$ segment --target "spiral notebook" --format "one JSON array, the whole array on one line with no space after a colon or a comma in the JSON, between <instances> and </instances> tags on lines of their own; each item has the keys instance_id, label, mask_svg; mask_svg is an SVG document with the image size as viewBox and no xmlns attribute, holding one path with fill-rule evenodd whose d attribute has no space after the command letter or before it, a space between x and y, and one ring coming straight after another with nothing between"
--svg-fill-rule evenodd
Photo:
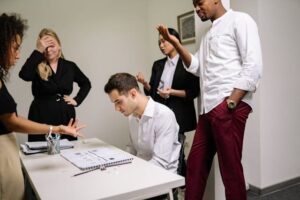
<instances>
[{"instance_id":1,"label":"spiral notebook","mask_svg":"<svg viewBox=\"0 0 300 200\"><path fill-rule=\"evenodd\" d=\"M128 154L117 149L109 148L105 147L102 147L93 149L86 150L74 151L62 152L61 155L63 157L77 167L82 170L90 170L96 168L105 168L107 167L120 165L124 164L131 163L133 159L133 157Z\"/></svg>"}]
</instances>

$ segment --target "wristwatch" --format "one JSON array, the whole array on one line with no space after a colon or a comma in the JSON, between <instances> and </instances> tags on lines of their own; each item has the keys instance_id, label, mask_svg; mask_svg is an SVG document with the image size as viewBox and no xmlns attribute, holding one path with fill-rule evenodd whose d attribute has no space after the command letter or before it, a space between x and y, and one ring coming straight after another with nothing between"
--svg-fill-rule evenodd
<instances>
[{"instance_id":1,"label":"wristwatch","mask_svg":"<svg viewBox=\"0 0 300 200\"><path fill-rule=\"evenodd\" d=\"M237 105L236 102L230 99L227 99L227 105L228 109L232 110L236 108Z\"/></svg>"}]
</instances>

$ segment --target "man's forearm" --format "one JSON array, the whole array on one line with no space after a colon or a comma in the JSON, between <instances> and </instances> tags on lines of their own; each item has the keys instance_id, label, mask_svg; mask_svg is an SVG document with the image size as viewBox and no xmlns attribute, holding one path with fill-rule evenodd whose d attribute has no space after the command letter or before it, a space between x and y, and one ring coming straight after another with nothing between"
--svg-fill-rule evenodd
<instances>
[{"instance_id":1,"label":"man's forearm","mask_svg":"<svg viewBox=\"0 0 300 200\"><path fill-rule=\"evenodd\" d=\"M234 88L231 94L228 98L231 100L232 100L237 103L239 103L247 93L247 91L235 88Z\"/></svg>"},{"instance_id":2,"label":"man's forearm","mask_svg":"<svg viewBox=\"0 0 300 200\"><path fill-rule=\"evenodd\" d=\"M188 50L184 47L182 45L179 41L175 41L172 43L176 50L180 56L180 57L184 63L186 67L189 67L191 65L192 59L192 58Z\"/></svg>"}]
</instances>

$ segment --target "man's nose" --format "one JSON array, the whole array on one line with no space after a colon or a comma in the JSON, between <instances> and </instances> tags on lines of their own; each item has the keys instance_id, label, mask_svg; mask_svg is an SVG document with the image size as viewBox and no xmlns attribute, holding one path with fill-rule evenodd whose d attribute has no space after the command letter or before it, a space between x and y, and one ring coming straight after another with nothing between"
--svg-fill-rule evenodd
<instances>
[{"instance_id":1,"label":"man's nose","mask_svg":"<svg viewBox=\"0 0 300 200\"><path fill-rule=\"evenodd\" d=\"M115 105L115 109L116 111L120 111L120 107L117 105Z\"/></svg>"}]
</instances>

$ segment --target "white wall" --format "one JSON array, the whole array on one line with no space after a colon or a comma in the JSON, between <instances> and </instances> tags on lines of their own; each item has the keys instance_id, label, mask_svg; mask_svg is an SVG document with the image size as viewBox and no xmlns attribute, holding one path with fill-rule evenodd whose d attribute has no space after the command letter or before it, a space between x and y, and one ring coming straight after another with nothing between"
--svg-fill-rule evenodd
<instances>
[{"instance_id":1,"label":"white wall","mask_svg":"<svg viewBox=\"0 0 300 200\"><path fill-rule=\"evenodd\" d=\"M147 65L147 70L146 75L149 80L151 73L151 68L154 61L164 57L164 56L159 49L158 42L158 33L155 27L159 24L163 24L174 29L178 30L177 23L177 16L182 14L193 10L193 5L191 0L148 0L148 17L149 27L148 32L149 36L148 40L149 52L149 56L150 62L148 67ZM191 52L195 52L195 44L189 44L184 46L189 49Z\"/></svg>"},{"instance_id":2,"label":"white wall","mask_svg":"<svg viewBox=\"0 0 300 200\"><path fill-rule=\"evenodd\" d=\"M254 106L253 111L250 115L246 125L246 129L244 139L243 158L243 162L245 177L248 183L257 187L261 187L261 146L260 123L261 123L260 116L261 111L260 108L260 99L261 83L259 88L254 95ZM232 9L238 11L246 12L255 20L258 26L260 35L262 33L258 13L258 0L247 1L249 0L231 0L230 3ZM263 60L265 60L264 55L263 56ZM264 79L264 73L263 76Z\"/></svg>"},{"instance_id":3,"label":"white wall","mask_svg":"<svg viewBox=\"0 0 300 200\"><path fill-rule=\"evenodd\" d=\"M163 57L158 47L158 33L155 27L159 22L177 29L177 16L194 9L191 0L128 0L124 1L98 0L89 0L85 1L75 0L63 0L41 1L29 0L25 1L19 0L0 0L0 12L15 12L20 13L22 17L28 20L29 28L24 37L21 54L21 58L12 73L8 86L18 104L18 113L23 116L27 116L29 107L32 100L30 84L19 79L17 75L22 65L35 47L36 38L40 30L45 27L53 28L58 34L62 43L63 52L66 58L75 62L90 79L92 83L92 89L85 101L76 109L79 119L87 124L87 128L83 131L86 137L97 137L124 149L128 141L128 130L127 119L115 111L107 96L103 91L104 85L112 73L124 71L134 74L141 70L149 80L153 62ZM20 135L20 143L27 139L26 135ZM193 52L195 44L191 44L186 46Z\"/></svg>"},{"instance_id":4,"label":"white wall","mask_svg":"<svg viewBox=\"0 0 300 200\"><path fill-rule=\"evenodd\" d=\"M177 28L177 16L193 9L192 0L130 0L122 1L100 0L63 0L41 1L27 0L0 0L0 12L17 12L27 19L30 27L25 36L22 48L21 58L12 73L8 87L18 103L18 111L20 115L27 116L29 106L32 99L30 84L20 80L17 76L20 68L35 46L36 37L41 28L48 27L55 29L61 38L65 56L69 59L75 61L91 80L93 88L87 98L77 110L78 117L89 126L84 131L87 137L97 137L122 148L126 145L128 138L128 128L126 118L115 112L113 106L103 91L103 87L110 75L119 71L127 71L134 74L138 71L143 71L148 79L153 61L162 57L157 45L157 32L154 27L160 23ZM299 74L298 59L300 40L298 36L299 31L300 1L296 0L251 0L230 0L232 9L249 13L256 21L258 25L262 43L264 67L264 72L260 87L255 96L255 108L248 121L245 135L243 160L247 182L257 187L262 188L300 176L300 150L299 146L300 136L298 129L300 109L297 105L300 100L300 91L297 87L299 83L297 75ZM198 48L199 40L196 44L188 45L188 49L193 52ZM201 22L198 27L204 26Z\"/></svg>"},{"instance_id":5,"label":"white wall","mask_svg":"<svg viewBox=\"0 0 300 200\"><path fill-rule=\"evenodd\" d=\"M300 28L299 23L300 15L299 11L300 5L300 1L296 0L288 0L284 1L276 0L260 0L258 5L260 26L262 39L264 59L264 77L261 86L261 154L261 187L265 187L300 176L300 152L299 143L300 139L299 128L299 121L300 109L298 105L300 101L299 78L299 52L300 40L299 36Z\"/></svg>"},{"instance_id":6,"label":"white wall","mask_svg":"<svg viewBox=\"0 0 300 200\"><path fill-rule=\"evenodd\" d=\"M244 155L244 164L249 183L259 188L264 188L295 178L300 177L300 152L299 143L300 139L299 128L299 118L300 110L298 104L300 99L299 80L298 76L299 70L299 61L298 57L300 44L299 33L300 29L299 25L300 14L298 11L300 7L300 2L297 0L288 0L284 1L276 0L255 0L251 1L243 0L231 0L232 8L237 10L244 11L252 15L258 25L262 44L264 68L263 78L261 82L259 91L256 95L256 108L250 119L246 129Z\"/></svg>"},{"instance_id":7,"label":"white wall","mask_svg":"<svg viewBox=\"0 0 300 200\"><path fill-rule=\"evenodd\" d=\"M63 52L66 58L76 62L81 69L90 79L92 83L92 89L87 98L77 110L78 117L83 122L89 126L83 131L87 137L97 137L117 146L124 148L128 140L128 128L127 119L120 114L114 111L114 106L110 102L103 90L104 85L107 81L110 75L117 72L124 71L131 73L135 73L139 70L147 66L148 62L148 29L147 0L129 0L123 1L99 0L89 0L85 1L75 0L55 0L49 1L43 0L39 1L31 0L1 0L0 12L16 12L21 14L23 18L28 19L29 29L26 33L22 47L21 54L21 58L13 71L8 87L18 103L18 110L20 115L27 116L29 106L32 99L30 84L19 79L17 75L22 65L35 47L35 42L40 29L47 27L53 28L58 34L62 42Z\"/></svg>"}]
</instances>

